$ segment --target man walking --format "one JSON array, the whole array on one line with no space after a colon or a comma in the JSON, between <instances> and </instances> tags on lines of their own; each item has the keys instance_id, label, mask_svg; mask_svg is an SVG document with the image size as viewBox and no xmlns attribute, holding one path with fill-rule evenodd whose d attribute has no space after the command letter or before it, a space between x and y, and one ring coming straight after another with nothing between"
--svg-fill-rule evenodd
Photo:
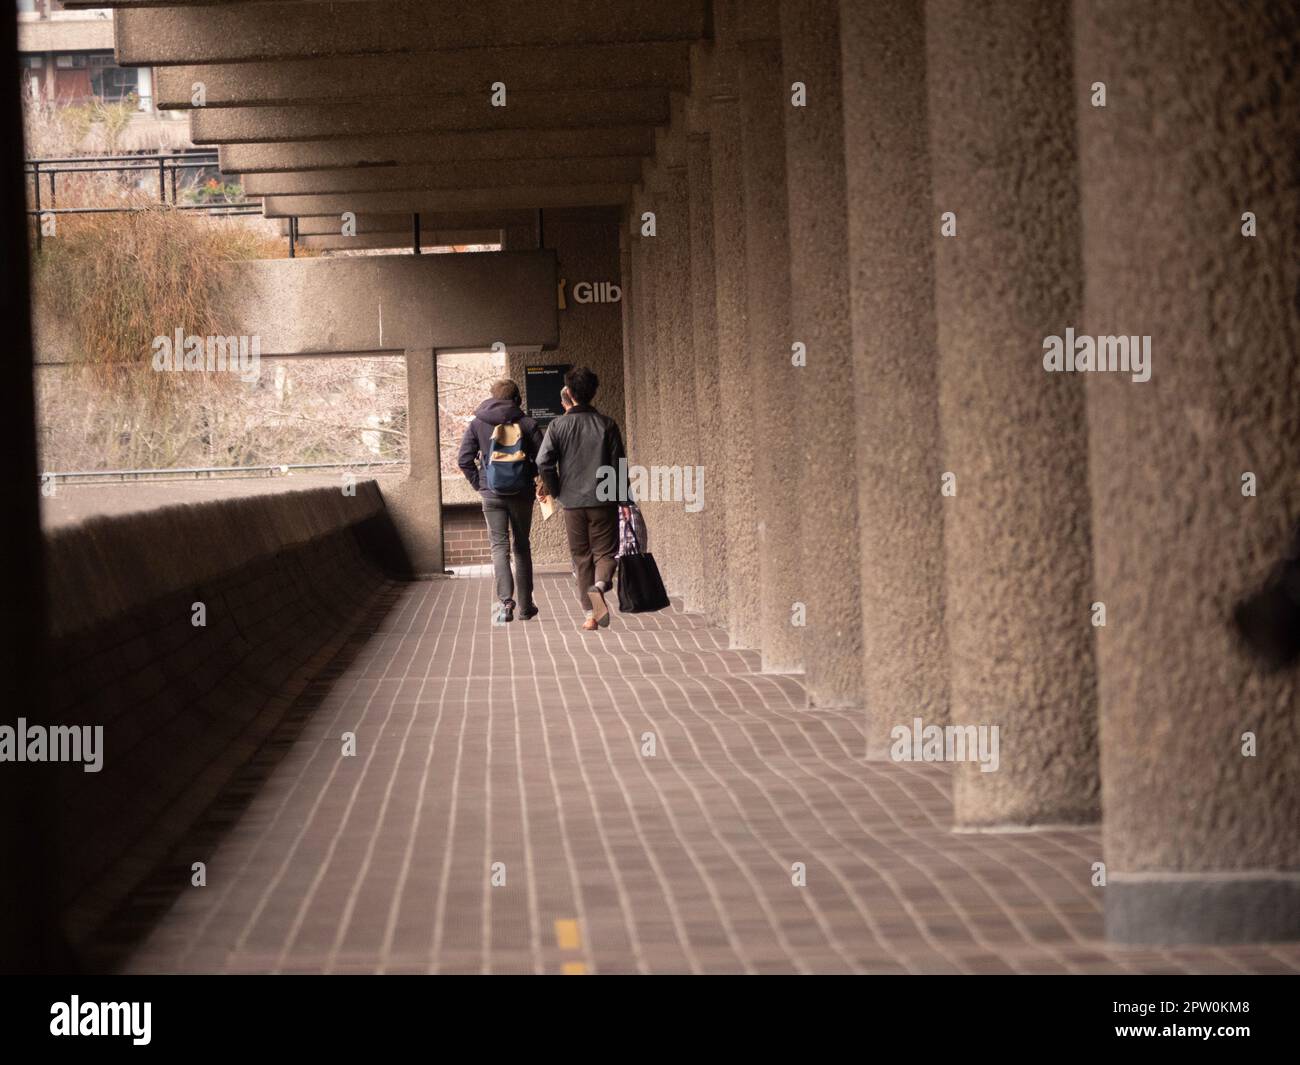
<instances>
[{"instance_id":1,"label":"man walking","mask_svg":"<svg viewBox=\"0 0 1300 1065\"><path fill-rule=\"evenodd\" d=\"M582 629L590 631L609 626L610 617L604 595L613 585L618 531L618 495L616 473L626 453L620 431L614 420L598 412L592 404L599 382L596 373L585 367L576 367L565 373L565 385L573 405L551 423L536 461L543 481L538 490L539 497L553 496L563 506L568 543L573 560L579 599L587 613Z\"/></svg>"},{"instance_id":2,"label":"man walking","mask_svg":"<svg viewBox=\"0 0 1300 1065\"><path fill-rule=\"evenodd\" d=\"M530 543L537 455L542 444L542 432L533 418L526 416L520 407L520 393L515 381L503 379L491 385L491 396L478 407L463 436L457 463L471 485L480 493L491 546L497 600L493 621L498 624L512 622L517 604L521 620L527 621L539 614L533 600L533 568ZM509 565L513 538L514 573Z\"/></svg>"}]
</instances>

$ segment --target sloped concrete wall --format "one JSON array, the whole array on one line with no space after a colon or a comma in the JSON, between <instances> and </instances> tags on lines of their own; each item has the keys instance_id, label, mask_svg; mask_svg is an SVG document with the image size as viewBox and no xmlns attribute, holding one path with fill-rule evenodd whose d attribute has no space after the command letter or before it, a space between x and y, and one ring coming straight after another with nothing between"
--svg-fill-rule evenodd
<instances>
[{"instance_id":1,"label":"sloped concrete wall","mask_svg":"<svg viewBox=\"0 0 1300 1065\"><path fill-rule=\"evenodd\" d=\"M55 842L62 893L58 902L73 942L90 932L129 890L161 862L236 770L247 763L305 685L322 667L386 587L386 569L402 567L401 552L375 482L362 482L353 498L329 488L179 505L131 515L98 518L56 530L47 540L52 631L51 723L103 727L102 769L88 774L78 763L58 766L59 834ZM175 868L178 886L188 885L193 855ZM194 625L196 603L206 610L205 625Z\"/></svg>"}]
</instances>

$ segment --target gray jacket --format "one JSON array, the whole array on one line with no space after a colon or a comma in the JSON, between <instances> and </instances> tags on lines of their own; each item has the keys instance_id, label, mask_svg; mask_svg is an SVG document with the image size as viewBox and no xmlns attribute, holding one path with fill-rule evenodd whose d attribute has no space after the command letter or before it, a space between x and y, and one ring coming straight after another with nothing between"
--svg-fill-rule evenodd
<instances>
[{"instance_id":1,"label":"gray jacket","mask_svg":"<svg viewBox=\"0 0 1300 1065\"><path fill-rule=\"evenodd\" d=\"M566 508L606 506L620 502L619 461L627 458L618 424L589 405L579 404L550 423L536 461L547 492Z\"/></svg>"}]
</instances>

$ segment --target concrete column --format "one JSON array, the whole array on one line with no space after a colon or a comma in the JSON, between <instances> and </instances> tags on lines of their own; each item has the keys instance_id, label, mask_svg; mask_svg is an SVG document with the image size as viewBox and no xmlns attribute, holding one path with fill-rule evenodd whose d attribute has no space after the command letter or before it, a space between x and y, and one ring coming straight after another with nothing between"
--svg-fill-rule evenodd
<instances>
[{"instance_id":1,"label":"concrete column","mask_svg":"<svg viewBox=\"0 0 1300 1065\"><path fill-rule=\"evenodd\" d=\"M929 0L926 17L934 227L947 212L955 216L956 234L936 241L936 296L944 473L954 475L956 495L944 498L947 577L946 629L952 660L952 718L960 726L999 726L999 769L987 773L972 760L955 767L955 819L958 827L1012 827L1097 821L1099 806L1086 436L1083 382L1068 374L1044 372L1043 339L1078 321L1081 304L1080 232L1069 3L1064 0Z\"/></svg>"},{"instance_id":2,"label":"concrete column","mask_svg":"<svg viewBox=\"0 0 1300 1065\"><path fill-rule=\"evenodd\" d=\"M705 476L700 491L703 563L699 587L701 612L711 624L726 626L728 615L727 554L728 514L725 501L726 466L730 457L725 437L717 324L717 301L711 161L709 96L707 86L690 105L691 133L686 147L689 215L691 298L696 429L699 448L698 460Z\"/></svg>"},{"instance_id":3,"label":"concrete column","mask_svg":"<svg viewBox=\"0 0 1300 1065\"><path fill-rule=\"evenodd\" d=\"M622 322L623 354L623 385L624 407L622 416L625 438L625 446L630 454L635 453L636 441L635 406L634 392L635 384L635 360L637 356L636 325L634 311L634 297L636 282L633 272L634 248L634 237L630 230L630 222L625 211L619 234L619 259L620 277L619 282L623 296L620 306Z\"/></svg>"},{"instance_id":4,"label":"concrete column","mask_svg":"<svg viewBox=\"0 0 1300 1065\"><path fill-rule=\"evenodd\" d=\"M944 573L943 498L936 489L942 471L933 264L936 224L931 207L925 63L924 0L840 0L841 50L847 183L848 279L852 329L853 394L858 418L859 524L864 664L863 689L869 756L885 756L891 728L917 717L942 725L948 721L948 656L943 624Z\"/></svg>"},{"instance_id":5,"label":"concrete column","mask_svg":"<svg viewBox=\"0 0 1300 1065\"><path fill-rule=\"evenodd\" d=\"M1261 1L1223 7L1185 2L1135 8L1116 0L1096 0L1076 8L1077 74L1087 291L1084 321L1088 335L1150 337L1149 381L1119 371L1087 374L1097 598L1107 606L1107 624L1098 631L1108 937L1126 943L1226 942L1300 937L1300 668L1267 669L1234 631L1234 610L1265 587L1300 524L1300 305L1300 218L1295 183L1300 101L1293 60L1300 48L1300 12ZM1092 106L1098 81L1106 86L1106 107Z\"/></svg>"},{"instance_id":6,"label":"concrete column","mask_svg":"<svg viewBox=\"0 0 1300 1065\"><path fill-rule=\"evenodd\" d=\"M809 703L816 706L860 706L863 674L860 566L856 448L858 391L855 387L849 309L844 115L841 100L838 0L780 0L780 15L783 61L786 184L789 215L790 273L790 342L803 344L806 364L798 368L797 436L791 460L798 463L797 501L800 512L816 519L803 522L799 532L803 558L800 599L807 604L804 668ZM802 85L802 106L794 106L795 85Z\"/></svg>"},{"instance_id":7,"label":"concrete column","mask_svg":"<svg viewBox=\"0 0 1300 1065\"><path fill-rule=\"evenodd\" d=\"M654 355L661 363L660 406L663 434L653 462L666 467L676 467L693 481L699 460L699 445L695 414L696 396L694 359L690 221L684 119L679 106L676 127L659 137L652 209L656 212L656 308L658 345ZM687 511L684 498L671 498L643 504L643 514L667 532L670 552L660 563L671 593L682 598L686 610L698 611L703 598L700 588L704 559L703 523L700 511ZM667 476L655 477L661 488L672 487Z\"/></svg>"},{"instance_id":8,"label":"concrete column","mask_svg":"<svg viewBox=\"0 0 1300 1065\"><path fill-rule=\"evenodd\" d=\"M658 264L660 248L659 238L642 235L642 215L656 212L653 167L646 166L647 177L634 191L633 206L634 216L633 223L639 235L636 239L634 272L638 281L634 314L638 323L636 376L638 393L636 398L638 434L637 450L628 456L631 463L647 466L659 461L665 436L661 399L661 389L664 370L663 324L657 312L657 292L660 279ZM652 552L664 561L665 570L674 547L671 524L652 508L645 514ZM664 574L666 586L671 577Z\"/></svg>"},{"instance_id":9,"label":"concrete column","mask_svg":"<svg viewBox=\"0 0 1300 1065\"><path fill-rule=\"evenodd\" d=\"M413 574L417 576L442 576L444 572L442 533L442 503L435 352L431 349L406 350L407 384L407 425L410 472L407 478L391 488L384 488L385 501L411 562Z\"/></svg>"},{"instance_id":10,"label":"concrete column","mask_svg":"<svg viewBox=\"0 0 1300 1065\"><path fill-rule=\"evenodd\" d=\"M745 208L739 92L739 55L721 31L715 56L709 151L713 211L714 275L720 408L724 441L752 441L754 434L754 384L746 341L748 314L745 238ZM726 626L734 647L757 648L761 637L755 468L748 449L743 454L727 447L722 490L728 520L725 529L727 588ZM721 3L714 10L721 21L730 13L731 3Z\"/></svg>"},{"instance_id":11,"label":"concrete column","mask_svg":"<svg viewBox=\"0 0 1300 1065\"><path fill-rule=\"evenodd\" d=\"M750 36L740 44L742 145L745 209L747 326L745 349L757 401L742 439L752 444L755 467L754 504L759 513L760 645L764 670L783 672L799 671L803 666L802 628L793 623L807 589L802 577L798 478L806 475L796 437L799 380L790 358L790 256L787 222L783 111L789 104L788 86L783 83L780 43L774 3L756 3L743 8Z\"/></svg>"}]
</instances>

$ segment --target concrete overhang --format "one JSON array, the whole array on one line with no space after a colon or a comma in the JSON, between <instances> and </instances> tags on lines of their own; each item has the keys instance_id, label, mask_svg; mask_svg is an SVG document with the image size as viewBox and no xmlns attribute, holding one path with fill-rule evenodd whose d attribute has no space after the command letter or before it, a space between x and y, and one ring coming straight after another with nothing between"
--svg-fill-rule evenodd
<instances>
[{"instance_id":1,"label":"concrete overhang","mask_svg":"<svg viewBox=\"0 0 1300 1065\"><path fill-rule=\"evenodd\" d=\"M420 217L422 231L428 232L462 230L497 230L501 227L524 227L536 224L536 210L514 210L487 212L421 212ZM410 231L412 224L412 213L360 214L356 216L356 231L362 234ZM306 216L298 220L298 236L323 235L339 235L340 224L337 218ZM289 220L285 218L278 222L279 231L285 236L289 230Z\"/></svg>"},{"instance_id":2,"label":"concrete overhang","mask_svg":"<svg viewBox=\"0 0 1300 1065\"><path fill-rule=\"evenodd\" d=\"M113 21L107 17L96 17L88 13L83 17L48 19L24 19L20 16L17 26L18 34L17 50L21 53L57 53L81 51L101 51L114 49Z\"/></svg>"},{"instance_id":3,"label":"concrete overhang","mask_svg":"<svg viewBox=\"0 0 1300 1065\"><path fill-rule=\"evenodd\" d=\"M419 190L312 196L271 196L262 200L265 217L295 217L318 215L339 217L343 212L364 213L406 213L427 211L473 211L500 208L538 208L620 204L628 201L629 185L579 185L548 188L524 188Z\"/></svg>"},{"instance_id":4,"label":"concrete overhang","mask_svg":"<svg viewBox=\"0 0 1300 1065\"><path fill-rule=\"evenodd\" d=\"M640 177L640 157L611 158L596 158L576 161L544 159L509 161L452 161L442 165L413 167L376 167L284 173L255 173L240 176L245 195L252 197L368 192L523 186L595 184L630 184Z\"/></svg>"},{"instance_id":5,"label":"concrete overhang","mask_svg":"<svg viewBox=\"0 0 1300 1065\"><path fill-rule=\"evenodd\" d=\"M307 249L327 251L348 251L386 249L413 249L413 229L409 226L403 230L368 233L347 237L338 234L302 236L297 243ZM421 250L428 253L431 249L456 246L501 244L502 234L500 229L421 232Z\"/></svg>"},{"instance_id":6,"label":"concrete overhang","mask_svg":"<svg viewBox=\"0 0 1300 1065\"><path fill-rule=\"evenodd\" d=\"M448 160L605 157L645 155L653 151L655 137L651 127L616 127L593 129L552 129L394 134L320 141L270 142L219 145L220 168L227 173L244 173L358 168L362 167L441 163Z\"/></svg>"},{"instance_id":7,"label":"concrete overhang","mask_svg":"<svg viewBox=\"0 0 1300 1065\"><path fill-rule=\"evenodd\" d=\"M555 299L557 268L553 250L416 256L383 256L260 260L230 264L215 319L222 334L258 336L262 357L323 354L398 353L408 349L487 350L497 341L511 348L554 348L558 343L558 313Z\"/></svg>"},{"instance_id":8,"label":"concrete overhang","mask_svg":"<svg viewBox=\"0 0 1300 1065\"><path fill-rule=\"evenodd\" d=\"M249 106L322 103L383 102L406 96L490 94L494 82L505 83L508 97L512 91L584 91L629 88L687 89L690 78L689 45L681 41L602 45L570 45L545 48L484 48L464 51L318 57L267 63L208 64L160 67L154 84L156 106L166 109L191 109L200 85L204 107Z\"/></svg>"},{"instance_id":9,"label":"concrete overhang","mask_svg":"<svg viewBox=\"0 0 1300 1065\"><path fill-rule=\"evenodd\" d=\"M115 17L118 58L125 65L193 64L291 59L307 56L359 55L492 47L693 40L705 34L707 0L643 0L612 7L607 0L480 0L472 4L407 0L357 0L345 3L311 2L173 4L165 7L119 5Z\"/></svg>"},{"instance_id":10,"label":"concrete overhang","mask_svg":"<svg viewBox=\"0 0 1300 1065\"><path fill-rule=\"evenodd\" d=\"M193 110L191 117L192 140L197 144L325 140L336 138L425 131L513 130L598 127L653 126L670 120L669 93L654 89L625 89L602 92L512 93L503 107L493 106L488 94L424 99L404 98L380 109L366 104L222 108Z\"/></svg>"}]
</instances>

